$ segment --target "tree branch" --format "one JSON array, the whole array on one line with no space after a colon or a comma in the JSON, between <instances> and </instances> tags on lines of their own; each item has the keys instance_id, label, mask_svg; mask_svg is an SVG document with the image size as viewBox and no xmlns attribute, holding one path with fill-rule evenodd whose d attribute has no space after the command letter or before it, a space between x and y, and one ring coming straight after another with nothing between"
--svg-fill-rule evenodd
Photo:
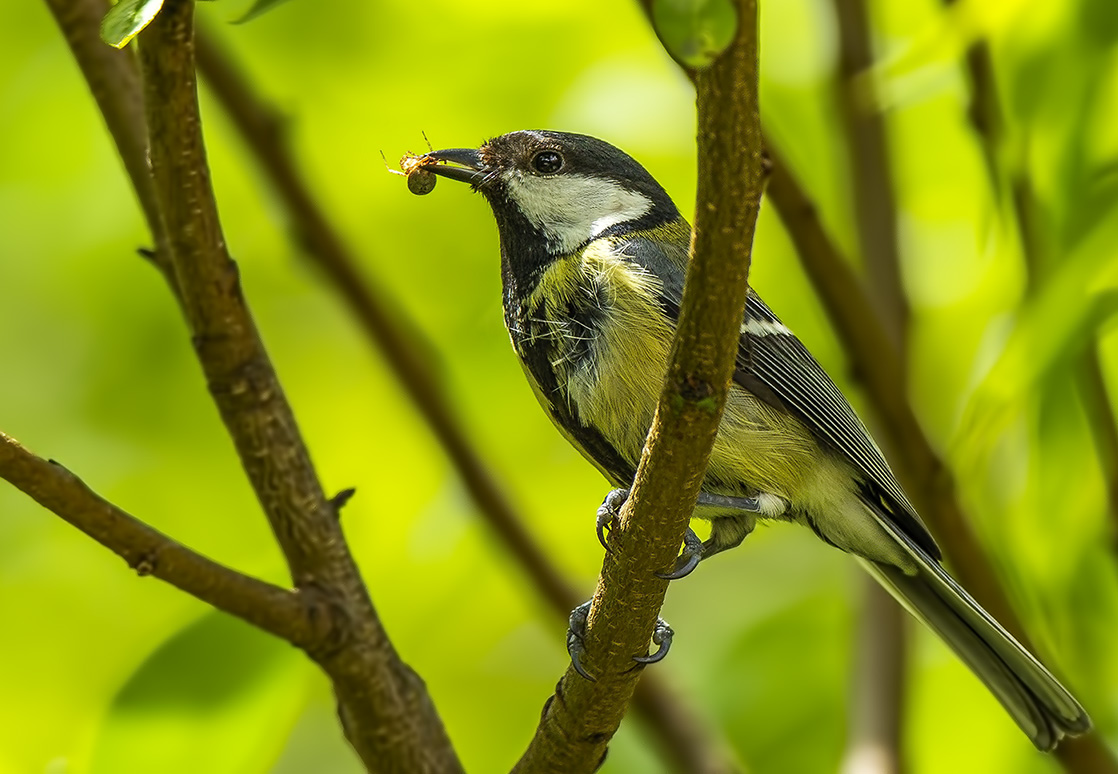
<instances>
[{"instance_id":1,"label":"tree branch","mask_svg":"<svg viewBox=\"0 0 1118 774\"><path fill-rule=\"evenodd\" d=\"M1087 349L1081 357L1079 379L1079 387L1099 460L1099 466L1105 483L1110 521L1110 545L1112 553L1118 556L1118 418L1108 391L1097 338L1093 336L1087 344Z\"/></svg>"},{"instance_id":2,"label":"tree branch","mask_svg":"<svg viewBox=\"0 0 1118 774\"><path fill-rule=\"evenodd\" d=\"M907 333L909 310L901 279L895 196L890 170L886 127L870 83L865 76L874 63L871 42L871 28L864 0L834 0L839 36L839 106L844 120L858 236L871 296L891 338L902 349Z\"/></svg>"},{"instance_id":3,"label":"tree branch","mask_svg":"<svg viewBox=\"0 0 1118 774\"><path fill-rule=\"evenodd\" d=\"M855 378L861 382L880 421L876 424L889 447L896 453L891 461L907 491L943 543L963 583L985 607L1019 638L1024 635L971 530L962 517L948 469L923 432L908 401L901 358L877 316L865 288L823 228L814 204L770 145L774 165L767 193L796 247L803 266L830 319L848 357Z\"/></svg>"},{"instance_id":4,"label":"tree branch","mask_svg":"<svg viewBox=\"0 0 1118 774\"><path fill-rule=\"evenodd\" d=\"M569 668L545 708L541 724L514 772L590 772L597 768L626 710L640 672L631 659L645 653L669 582L654 575L672 567L699 492L729 387L746 295L748 269L763 177L763 149L757 105L757 8L754 0L738 0L738 27L732 45L707 69L690 74L696 86L698 114L698 204L682 308L663 391L630 496L623 509L600 575L585 634L586 668L598 678L591 683Z\"/></svg>"},{"instance_id":5,"label":"tree branch","mask_svg":"<svg viewBox=\"0 0 1118 774\"><path fill-rule=\"evenodd\" d=\"M150 575L166 582L222 611L238 617L299 647L310 647L328 633L329 613L313 595L300 594L248 576L215 562L177 542L127 513L98 495L76 476L57 462L36 456L6 434L0 432L0 476L40 504L121 557L140 575Z\"/></svg>"},{"instance_id":6,"label":"tree branch","mask_svg":"<svg viewBox=\"0 0 1118 774\"><path fill-rule=\"evenodd\" d=\"M45 0L66 40L86 80L113 139L138 199L155 243L153 259L166 275L170 275L169 254L165 230L162 225L147 156L147 133L139 72L133 47L118 50L106 45L100 38L99 31L101 20L110 8L109 0Z\"/></svg>"},{"instance_id":7,"label":"tree branch","mask_svg":"<svg viewBox=\"0 0 1118 774\"><path fill-rule=\"evenodd\" d=\"M193 51L193 3L189 0L169 0L139 38L152 171L161 218L169 237L171 261L195 347L214 400L289 565L297 589L321 592L337 612L332 637L307 651L332 678L346 735L370 771L451 772L462 770L421 681L397 656L379 621L342 534L334 507L327 501L278 380L244 302L236 266L228 257L209 180L197 103Z\"/></svg>"},{"instance_id":8,"label":"tree branch","mask_svg":"<svg viewBox=\"0 0 1118 774\"><path fill-rule=\"evenodd\" d=\"M770 146L774 162L768 193L798 251L802 264L825 308L851 364L855 377L861 382L878 417L878 427L895 455L891 460L898 476L944 549L955 574L972 595L1024 645L1035 652L985 554L965 518L947 468L920 427L906 395L898 357L872 307L865 290L823 228L813 203ZM1055 753L1068 771L1084 774L1118 773L1118 763L1096 733L1063 740ZM1101 768L1079 768L1082 759Z\"/></svg>"},{"instance_id":9,"label":"tree branch","mask_svg":"<svg viewBox=\"0 0 1118 774\"><path fill-rule=\"evenodd\" d=\"M910 311L902 280L896 199L891 172L887 130L872 80L866 77L874 63L872 28L865 0L834 0L839 36L837 87L839 107L844 123L848 167L858 239L863 259L862 274L898 352L904 377ZM892 774L903 771L902 741L907 637L905 614L884 588L870 578L863 582L862 622L858 630L851 721L844 767L851 772Z\"/></svg>"},{"instance_id":10,"label":"tree branch","mask_svg":"<svg viewBox=\"0 0 1118 774\"><path fill-rule=\"evenodd\" d=\"M247 147L256 157L287 210L297 239L388 362L390 368L447 453L482 514L513 553L549 603L566 613L578 602L576 592L549 559L545 551L523 526L523 521L474 448L442 392L421 351L417 351L418 326L408 323L397 306L362 275L357 262L316 202L287 149L278 113L256 95L225 53L205 33L197 37L198 70L246 140Z\"/></svg>"},{"instance_id":11,"label":"tree branch","mask_svg":"<svg viewBox=\"0 0 1118 774\"><path fill-rule=\"evenodd\" d=\"M438 440L481 515L552 610L566 620L570 610L581 601L571 585L525 525L525 521L489 470L414 344L419 330L394 301L357 269L374 261L357 259L325 215L296 166L283 131L283 122L276 110L259 96L241 71L212 36L199 29L196 39L198 71L241 133L287 211L299 242L384 358L406 394ZM634 712L649 728L651 740L678 771L690 774L731 774L739 769L722 741L688 709L685 699L651 673L642 679L633 698Z\"/></svg>"},{"instance_id":12,"label":"tree branch","mask_svg":"<svg viewBox=\"0 0 1118 774\"><path fill-rule=\"evenodd\" d=\"M874 579L867 576L862 579L862 606L849 696L850 716L847 746L843 757L842 774L898 774L906 769L900 747L904 729L907 613Z\"/></svg>"}]
</instances>

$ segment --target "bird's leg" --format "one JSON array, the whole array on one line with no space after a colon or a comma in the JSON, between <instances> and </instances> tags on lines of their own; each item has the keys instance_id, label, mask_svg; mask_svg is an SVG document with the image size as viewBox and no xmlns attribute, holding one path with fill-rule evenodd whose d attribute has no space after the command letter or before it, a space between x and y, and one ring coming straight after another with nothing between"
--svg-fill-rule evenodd
<instances>
[{"instance_id":1,"label":"bird's leg","mask_svg":"<svg viewBox=\"0 0 1118 774\"><path fill-rule=\"evenodd\" d=\"M721 510L735 510L744 514L740 516L727 515L712 519L712 536L706 541L701 541L689 526L684 536L683 548L676 561L675 567L669 572L657 576L669 580L677 580L690 574L702 560L728 549L735 547L752 531L756 515L772 516L775 509L769 501L762 502L762 497L734 497L701 492L697 500L696 507L712 507ZM775 501L782 511L783 501Z\"/></svg>"},{"instance_id":2,"label":"bird's leg","mask_svg":"<svg viewBox=\"0 0 1118 774\"><path fill-rule=\"evenodd\" d=\"M689 526L684 536L682 549L672 570L657 576L665 579L674 580L684 577L692 572L701 560L720 552L737 546L752 529L752 515L777 516L786 506L784 501L771 495L762 495L751 497L737 497L701 492L695 506L738 511L749 515L749 518L728 516L720 517L734 521L733 529L716 529L710 540L703 542ZM616 525L620 511L631 491L627 489L614 489L607 494L596 514L596 533L600 542L607 551L612 551L606 538L606 533Z\"/></svg>"},{"instance_id":3,"label":"bird's leg","mask_svg":"<svg viewBox=\"0 0 1118 774\"><path fill-rule=\"evenodd\" d=\"M722 509L730 509L755 514L762 514L769 515L767 509L762 505L760 497L735 497L713 494L701 491L696 502L697 507L705 506L716 507Z\"/></svg>"},{"instance_id":4,"label":"bird's leg","mask_svg":"<svg viewBox=\"0 0 1118 774\"><path fill-rule=\"evenodd\" d=\"M596 680L586 671L581 662L582 656L585 652L585 636L589 611L593 600L581 604L571 612L567 636L567 647L574 670L581 676L590 681ZM641 665L657 663L666 656L672 644L674 633L670 625L658 617L651 639L658 649L654 652L644 656L634 656L632 660Z\"/></svg>"}]
</instances>

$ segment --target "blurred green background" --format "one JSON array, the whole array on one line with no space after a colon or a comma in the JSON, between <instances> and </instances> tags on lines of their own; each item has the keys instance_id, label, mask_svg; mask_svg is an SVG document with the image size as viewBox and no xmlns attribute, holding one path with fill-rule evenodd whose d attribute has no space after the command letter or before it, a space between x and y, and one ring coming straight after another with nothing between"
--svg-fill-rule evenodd
<instances>
[{"instance_id":1,"label":"blurred green background","mask_svg":"<svg viewBox=\"0 0 1118 774\"><path fill-rule=\"evenodd\" d=\"M948 15L937 2L871 3L899 203L904 279L913 307L911 394L927 431L948 455L975 525L1046 659L1079 695L1112 745L1118 740L1118 584L1103 477L1073 373L1118 282L1118 7L1111 0L963 3ZM299 1L240 27L226 24L243 6L203 2L198 13L288 118L293 148L317 195L374 278L432 342L437 373L481 449L561 568L589 597L602 558L591 519L607 485L556 433L526 387L501 323L496 230L483 200L448 182L419 199L382 165L409 150L470 145L515 128L549 128L597 134L642 160L687 213L694 208L693 93L630 0L492 3ZM149 240L105 127L45 5L11 3L0 70L0 428L43 456L59 459L110 500L211 557L282 583L283 565L208 397L176 307L157 273L134 253ZM358 487L343 520L381 616L402 656L424 677L468 771L506 771L523 749L565 664L564 623L551 613L482 522L436 443L369 344L290 238L284 215L233 127L203 88L208 148L226 233L258 321L328 490ZM152 579L139 579L118 559L4 483L0 505L0 772L66 774L133 772L358 772L335 721L327 682L294 651ZM754 772L836 771L843 752L860 586L855 564L802 529L767 528L670 589L664 614L678 632L671 657L656 668L728 739ZM836 34L833 5L825 0L762 1L762 112L772 137L817 200L826 224L850 256L856 251L835 96ZM913 772L1056 772L945 647L922 631L914 639L906 739ZM1046 269L1029 280L1006 192L993 184L965 113L968 93L960 55L972 35L989 37L1010 132L1002 163L1034 186ZM861 397L778 219L763 208L751 280L860 406ZM612 746L605 772L663 772L639 723L626 721ZM1118 384L1118 335L1098 329L1106 375Z\"/></svg>"}]
</instances>

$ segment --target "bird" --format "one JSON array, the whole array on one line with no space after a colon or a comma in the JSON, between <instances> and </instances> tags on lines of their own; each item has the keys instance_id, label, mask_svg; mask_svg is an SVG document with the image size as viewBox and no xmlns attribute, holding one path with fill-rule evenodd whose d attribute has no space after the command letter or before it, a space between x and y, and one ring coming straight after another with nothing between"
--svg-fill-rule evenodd
<instances>
[{"instance_id":1,"label":"bird","mask_svg":"<svg viewBox=\"0 0 1118 774\"><path fill-rule=\"evenodd\" d=\"M614 145L587 135L545 130L504 133L476 147L432 150L412 165L415 171L466 183L489 203L499 231L504 320L513 347L536 398L565 438L615 486L599 513L599 533L633 481L660 394L683 293L692 230L666 191L640 163ZM710 537L702 542L689 526L672 579L688 574L699 562L740 544L761 518L807 525L822 541L854 556L906 609L938 635L986 686L1038 749L1051 751L1063 736L1086 733L1092 725L1082 705L941 566L941 551L862 421L808 349L751 288L748 293L729 396L693 516L710 521ZM572 623L585 621L585 605L572 615Z\"/></svg>"}]
</instances>

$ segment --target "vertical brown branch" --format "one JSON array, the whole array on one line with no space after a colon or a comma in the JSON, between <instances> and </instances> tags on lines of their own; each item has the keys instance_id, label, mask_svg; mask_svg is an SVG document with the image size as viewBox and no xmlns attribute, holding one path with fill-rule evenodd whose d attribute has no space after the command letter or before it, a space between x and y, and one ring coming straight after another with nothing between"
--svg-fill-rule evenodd
<instances>
[{"instance_id":1,"label":"vertical brown branch","mask_svg":"<svg viewBox=\"0 0 1118 774\"><path fill-rule=\"evenodd\" d=\"M462 770L422 682L397 656L380 623L341 532L336 512L324 495L290 407L245 303L236 267L227 252L210 183L198 111L194 65L193 4L190 0L169 0L139 39L153 179L162 222L168 233L171 261L196 351L212 395L288 563L296 586L305 593L324 594L337 619L334 639L308 652L332 678L346 735L371 772L453 772Z\"/></svg>"},{"instance_id":2,"label":"vertical brown branch","mask_svg":"<svg viewBox=\"0 0 1118 774\"><path fill-rule=\"evenodd\" d=\"M866 76L874 62L871 41L871 28L864 0L834 0L839 32L839 105L844 121L857 230L870 294L891 338L902 348L906 337L909 313L901 278L896 205L885 123L870 81Z\"/></svg>"},{"instance_id":3,"label":"vertical brown branch","mask_svg":"<svg viewBox=\"0 0 1118 774\"><path fill-rule=\"evenodd\" d=\"M905 770L901 747L904 724L907 630L907 612L869 576L862 579L862 600L851 685L849 689L850 720L847 745L843 758L842 774L897 774Z\"/></svg>"},{"instance_id":4,"label":"vertical brown branch","mask_svg":"<svg viewBox=\"0 0 1118 774\"><path fill-rule=\"evenodd\" d=\"M746 295L749 261L762 184L762 144L757 103L757 6L750 0L739 0L737 30L733 43L709 68L691 74L696 85L698 114L698 205L681 311L664 387L633 486L602 569L585 633L586 667L598 678L592 683L569 668L544 711L539 728L514 771L580 773L596 770L627 708L639 674L631 659L645 653L669 582L654 575L672 566L696 501L728 391Z\"/></svg>"},{"instance_id":5,"label":"vertical brown branch","mask_svg":"<svg viewBox=\"0 0 1118 774\"><path fill-rule=\"evenodd\" d=\"M869 73L874 61L871 24L865 0L834 0L839 34L838 102L844 125L853 206L867 287L901 359L899 378L904 383L909 307L902 283L896 200L889 156L887 129ZM858 632L858 655L846 764L882 774L896 774L904 769L901 750L905 686L906 621L898 605L878 583L864 582L862 622Z\"/></svg>"},{"instance_id":6,"label":"vertical brown branch","mask_svg":"<svg viewBox=\"0 0 1118 774\"><path fill-rule=\"evenodd\" d=\"M99 30L101 20L110 7L108 0L46 0L85 78L117 148L141 207L155 243L155 259L164 269L169 269L166 234L160 221L159 209L147 159L147 136L139 72L133 47L117 50L107 45L100 39Z\"/></svg>"}]
</instances>

